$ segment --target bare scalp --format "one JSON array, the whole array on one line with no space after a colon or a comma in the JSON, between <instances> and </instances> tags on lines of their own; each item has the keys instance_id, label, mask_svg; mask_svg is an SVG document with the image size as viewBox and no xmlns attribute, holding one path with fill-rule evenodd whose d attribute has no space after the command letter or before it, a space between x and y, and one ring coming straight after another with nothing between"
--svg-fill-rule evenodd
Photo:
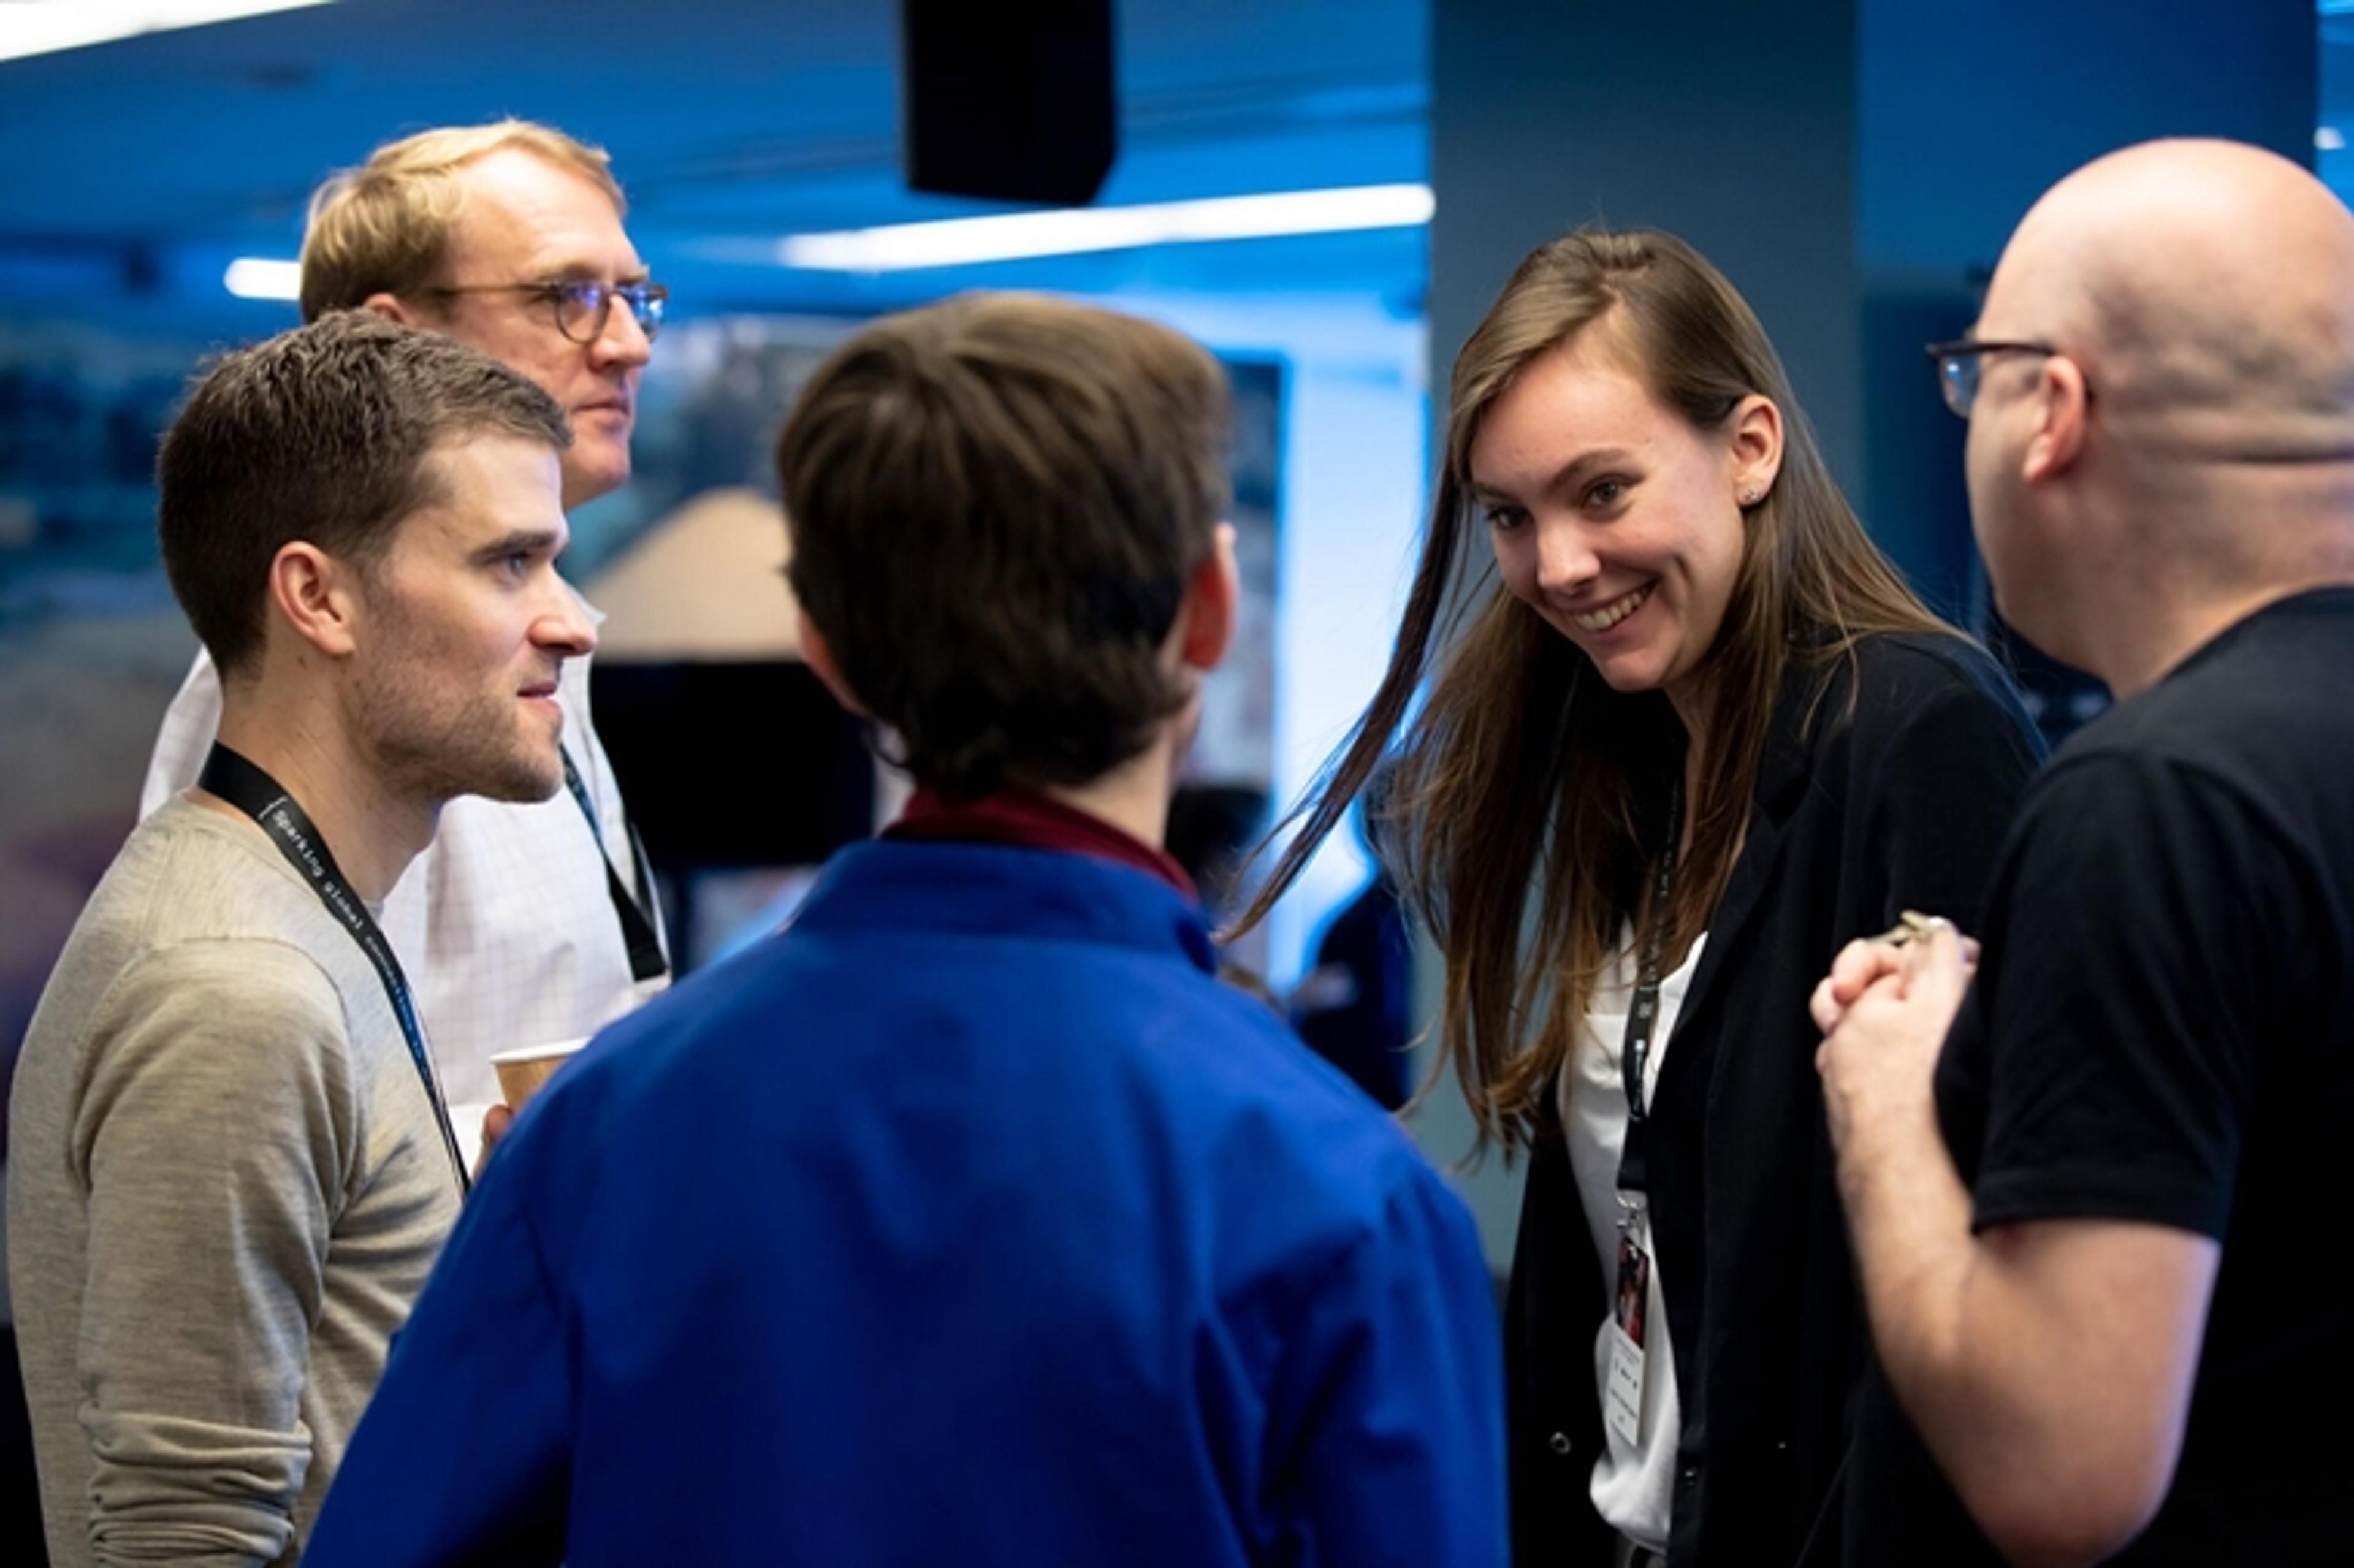
<instances>
[{"instance_id":1,"label":"bare scalp","mask_svg":"<svg viewBox=\"0 0 2354 1568\"><path fill-rule=\"evenodd\" d=\"M2156 460L2245 464L2354 460L2354 214L2310 172L2272 153L2226 141L2179 140L2145 143L2096 161L2061 182L2028 214L1999 268L1982 325L1996 331L2042 333L2083 360L2110 429Z\"/></svg>"}]
</instances>

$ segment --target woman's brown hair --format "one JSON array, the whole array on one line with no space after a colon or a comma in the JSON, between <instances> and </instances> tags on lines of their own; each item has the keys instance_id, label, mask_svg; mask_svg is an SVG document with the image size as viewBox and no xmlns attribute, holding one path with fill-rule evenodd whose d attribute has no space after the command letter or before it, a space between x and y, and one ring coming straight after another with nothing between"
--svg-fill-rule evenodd
<instances>
[{"instance_id":1,"label":"woman's brown hair","mask_svg":"<svg viewBox=\"0 0 2354 1568\"><path fill-rule=\"evenodd\" d=\"M1784 417L1785 451L1771 491L1744 511L1744 552L1721 628L1702 667L1708 711L1686 849L1668 908L1670 952L1681 952L1706 926L1740 849L1766 733L1791 661L1826 670L1875 631L1946 631L1871 542L1824 464L1763 326L1730 283L1690 247L1666 232L1584 228L1546 244L1524 260L1455 361L1443 462L1426 537L1388 668L1368 709L1288 821L1303 821L1238 926L1264 917L1385 759L1395 768L1378 833L1390 868L1446 959L1440 1037L1485 1139L1511 1149L1533 1140L1544 1093L1563 1067L1596 984L1643 898L1644 874L1665 830L1665 804L1683 764L1684 733L1663 693L1614 693L1580 650L1497 584L1469 496L1471 450L1484 415L1531 363L1609 317L1654 396L1702 431L1718 430L1749 396L1770 399ZM1485 579L1477 594L1461 593L1458 579L1478 570Z\"/></svg>"}]
</instances>

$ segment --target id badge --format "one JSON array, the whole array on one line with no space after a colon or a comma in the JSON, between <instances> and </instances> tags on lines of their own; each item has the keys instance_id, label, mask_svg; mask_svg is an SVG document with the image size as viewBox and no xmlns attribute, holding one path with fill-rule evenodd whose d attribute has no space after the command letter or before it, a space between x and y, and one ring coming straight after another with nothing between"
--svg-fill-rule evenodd
<instances>
[{"instance_id":1,"label":"id badge","mask_svg":"<svg viewBox=\"0 0 2354 1568\"><path fill-rule=\"evenodd\" d=\"M1609 1337L1609 1352L1605 1412L1607 1428L1631 1448L1639 1446L1645 1371L1645 1350L1650 1262L1630 1223L1620 1229L1617 1255L1617 1277Z\"/></svg>"}]
</instances>

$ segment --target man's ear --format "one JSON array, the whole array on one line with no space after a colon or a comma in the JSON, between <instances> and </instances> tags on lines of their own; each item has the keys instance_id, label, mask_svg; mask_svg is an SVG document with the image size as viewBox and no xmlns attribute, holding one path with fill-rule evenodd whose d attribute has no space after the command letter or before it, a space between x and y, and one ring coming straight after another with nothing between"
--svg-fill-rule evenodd
<instances>
[{"instance_id":1,"label":"man's ear","mask_svg":"<svg viewBox=\"0 0 2354 1568\"><path fill-rule=\"evenodd\" d=\"M2088 435L2091 392L2082 369L2066 354L2047 355L2039 372L2035 391L2036 423L2022 460L2022 475L2029 483L2042 483L2063 475L2083 458Z\"/></svg>"},{"instance_id":2,"label":"man's ear","mask_svg":"<svg viewBox=\"0 0 2354 1568\"><path fill-rule=\"evenodd\" d=\"M860 718L871 719L872 715L843 679L829 642L813 620L803 611L799 623L800 652L803 660L842 706Z\"/></svg>"},{"instance_id":3,"label":"man's ear","mask_svg":"<svg viewBox=\"0 0 2354 1568\"><path fill-rule=\"evenodd\" d=\"M390 291L380 291L367 297L358 308L401 325L417 326L424 324L419 313Z\"/></svg>"},{"instance_id":4,"label":"man's ear","mask_svg":"<svg viewBox=\"0 0 2354 1568\"><path fill-rule=\"evenodd\" d=\"M302 641L331 658L349 658L358 648L357 628L361 608L355 567L308 542L297 540L283 546L270 562L267 593L271 609Z\"/></svg>"},{"instance_id":5,"label":"man's ear","mask_svg":"<svg viewBox=\"0 0 2354 1568\"><path fill-rule=\"evenodd\" d=\"M1230 523L1221 522L1214 530L1213 550L1193 572L1181 604L1177 625L1178 654L1186 667L1205 672L1218 666L1230 649L1235 630L1240 596L1238 568L1235 552L1235 530Z\"/></svg>"}]
</instances>

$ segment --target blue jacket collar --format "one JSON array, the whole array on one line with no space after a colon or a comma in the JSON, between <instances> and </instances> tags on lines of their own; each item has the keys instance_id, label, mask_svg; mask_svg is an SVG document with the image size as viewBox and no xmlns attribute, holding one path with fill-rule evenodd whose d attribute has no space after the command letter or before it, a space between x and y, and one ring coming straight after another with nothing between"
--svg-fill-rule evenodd
<instances>
[{"instance_id":1,"label":"blue jacket collar","mask_svg":"<svg viewBox=\"0 0 2354 1568\"><path fill-rule=\"evenodd\" d=\"M1162 952L1214 975L1217 958L1199 907L1165 883L1142 871L1092 856L1044 849L955 842L879 841L853 845L838 853L792 922L797 930L845 933L871 928L1079 941Z\"/></svg>"}]
</instances>

